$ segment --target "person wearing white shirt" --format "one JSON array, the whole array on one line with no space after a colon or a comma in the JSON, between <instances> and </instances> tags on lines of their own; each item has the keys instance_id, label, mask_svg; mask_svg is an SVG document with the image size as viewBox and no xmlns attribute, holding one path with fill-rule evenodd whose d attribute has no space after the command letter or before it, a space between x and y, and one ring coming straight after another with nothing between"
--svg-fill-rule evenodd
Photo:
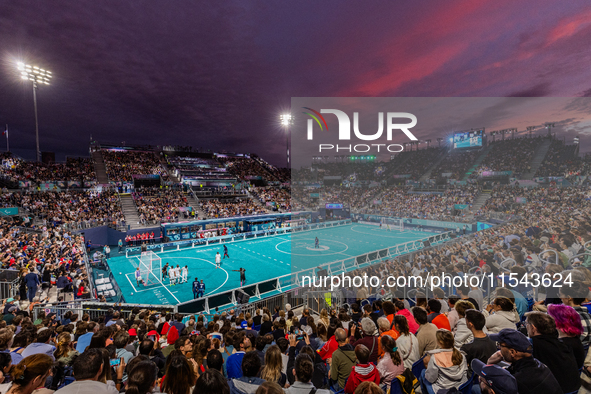
<instances>
[{"instance_id":1,"label":"person wearing white shirt","mask_svg":"<svg viewBox=\"0 0 591 394\"><path fill-rule=\"evenodd\" d=\"M170 283L170 285L175 285L176 283L176 271L174 267L172 265L169 269L169 274L168 272Z\"/></svg>"},{"instance_id":2,"label":"person wearing white shirt","mask_svg":"<svg viewBox=\"0 0 591 394\"><path fill-rule=\"evenodd\" d=\"M188 279L188 266L186 266L182 268L182 283L186 283Z\"/></svg>"},{"instance_id":3,"label":"person wearing white shirt","mask_svg":"<svg viewBox=\"0 0 591 394\"><path fill-rule=\"evenodd\" d=\"M219 268L220 268L221 262L221 256L219 252L217 252L215 258L216 269Z\"/></svg>"}]
</instances>

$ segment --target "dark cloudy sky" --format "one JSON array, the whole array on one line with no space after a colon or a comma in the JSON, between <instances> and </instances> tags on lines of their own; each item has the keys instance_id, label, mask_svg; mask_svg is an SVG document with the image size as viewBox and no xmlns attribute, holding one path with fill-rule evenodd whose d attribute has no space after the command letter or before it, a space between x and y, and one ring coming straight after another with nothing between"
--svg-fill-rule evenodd
<instances>
[{"instance_id":1,"label":"dark cloudy sky","mask_svg":"<svg viewBox=\"0 0 591 394\"><path fill-rule=\"evenodd\" d=\"M258 153L276 165L284 164L284 132L278 124L278 114L289 109L291 97L426 96L591 96L591 4L587 2L525 1L427 1L417 2L373 1L132 1L21 1L0 1L0 124L9 123L11 149L24 157L34 158L34 123L31 85L20 81L14 67L18 60L42 66L54 72L53 85L40 87L38 99L42 150L55 151L58 157L86 154L90 135L102 142L177 144Z\"/></svg>"}]
</instances>

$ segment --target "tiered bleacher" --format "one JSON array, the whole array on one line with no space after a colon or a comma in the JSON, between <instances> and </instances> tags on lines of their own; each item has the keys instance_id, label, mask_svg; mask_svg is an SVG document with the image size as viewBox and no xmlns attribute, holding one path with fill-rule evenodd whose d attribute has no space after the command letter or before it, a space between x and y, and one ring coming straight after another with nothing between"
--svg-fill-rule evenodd
<instances>
[{"instance_id":1,"label":"tiered bleacher","mask_svg":"<svg viewBox=\"0 0 591 394\"><path fill-rule=\"evenodd\" d=\"M484 160L471 177L479 176L486 172L491 172L510 171L514 174L523 174L529 172L531 160L536 149L543 141L542 137L530 138L523 137L521 138L515 138L491 142L493 146Z\"/></svg>"},{"instance_id":2,"label":"tiered bleacher","mask_svg":"<svg viewBox=\"0 0 591 394\"><path fill-rule=\"evenodd\" d=\"M133 175L159 175L164 179L168 179L168 175L161 163L159 157L155 152L145 151L126 151L108 150L104 149L102 153L106 168L107 174L110 180L115 181L133 181Z\"/></svg>"},{"instance_id":3,"label":"tiered bleacher","mask_svg":"<svg viewBox=\"0 0 591 394\"><path fill-rule=\"evenodd\" d=\"M566 176L570 173L576 172L581 165L581 160L575 155L576 145L565 145L561 140L553 140L550 146L550 148L541 165L538 169L535 175L537 177L562 176Z\"/></svg>"},{"instance_id":4,"label":"tiered bleacher","mask_svg":"<svg viewBox=\"0 0 591 394\"><path fill-rule=\"evenodd\" d=\"M158 224L161 222L172 222L176 221L181 217L188 218L188 209L189 205L185 194L183 190L163 190L156 188L140 188L131 194L138 210L141 224Z\"/></svg>"}]
</instances>

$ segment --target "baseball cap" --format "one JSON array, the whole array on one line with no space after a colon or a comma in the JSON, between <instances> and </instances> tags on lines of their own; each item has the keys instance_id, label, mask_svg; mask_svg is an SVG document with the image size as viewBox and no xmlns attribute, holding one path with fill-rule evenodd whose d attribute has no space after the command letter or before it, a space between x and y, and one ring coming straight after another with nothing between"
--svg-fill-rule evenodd
<instances>
[{"instance_id":1,"label":"baseball cap","mask_svg":"<svg viewBox=\"0 0 591 394\"><path fill-rule=\"evenodd\" d=\"M13 302L14 300L14 298L8 298L6 302L9 303L9 302Z\"/></svg>"},{"instance_id":2,"label":"baseball cap","mask_svg":"<svg viewBox=\"0 0 591 394\"><path fill-rule=\"evenodd\" d=\"M133 328L131 328L130 330L129 328L128 334L131 336L137 336L137 330Z\"/></svg>"},{"instance_id":3,"label":"baseball cap","mask_svg":"<svg viewBox=\"0 0 591 394\"><path fill-rule=\"evenodd\" d=\"M505 328L496 334L490 334L489 337L492 340L497 342L506 344L507 347L515 349L516 351L523 352L532 353L532 345L529 340L525 335L518 331L514 329L509 328Z\"/></svg>"},{"instance_id":4,"label":"baseball cap","mask_svg":"<svg viewBox=\"0 0 591 394\"><path fill-rule=\"evenodd\" d=\"M548 243L549 242L549 238L545 236L544 236L540 238L540 242L541 241L545 243Z\"/></svg>"},{"instance_id":5,"label":"baseball cap","mask_svg":"<svg viewBox=\"0 0 591 394\"><path fill-rule=\"evenodd\" d=\"M486 365L478 359L473 359L471 363L472 370L479 376L481 376L485 380L489 387L493 389L496 394L510 394L517 393L518 389L516 380L510 372L496 365Z\"/></svg>"}]
</instances>

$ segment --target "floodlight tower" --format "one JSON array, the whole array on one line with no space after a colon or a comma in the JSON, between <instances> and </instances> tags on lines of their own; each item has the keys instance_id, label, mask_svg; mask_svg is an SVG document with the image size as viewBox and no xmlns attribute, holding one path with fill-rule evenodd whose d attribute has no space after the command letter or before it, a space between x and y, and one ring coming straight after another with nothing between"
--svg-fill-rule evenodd
<instances>
[{"instance_id":1,"label":"floodlight tower","mask_svg":"<svg viewBox=\"0 0 591 394\"><path fill-rule=\"evenodd\" d=\"M290 138L291 127L294 123L294 119L292 115L290 114L281 114L280 117L281 124L286 127L286 157L287 167L289 170L290 164L289 140Z\"/></svg>"},{"instance_id":2,"label":"floodlight tower","mask_svg":"<svg viewBox=\"0 0 591 394\"><path fill-rule=\"evenodd\" d=\"M16 65L23 80L30 80L33 84L33 91L34 103L35 117L36 139L36 158L37 162L41 162L40 154L39 133L38 122L37 101L36 97L39 84L44 84L48 86L53 74L47 70L37 66L33 66L20 62Z\"/></svg>"},{"instance_id":3,"label":"floodlight tower","mask_svg":"<svg viewBox=\"0 0 591 394\"><path fill-rule=\"evenodd\" d=\"M548 122L543 125L547 128L548 132L548 137L550 137L552 136L551 129L555 127L555 123L549 122Z\"/></svg>"},{"instance_id":4,"label":"floodlight tower","mask_svg":"<svg viewBox=\"0 0 591 394\"><path fill-rule=\"evenodd\" d=\"M445 139L441 137L439 137L437 138L438 146L441 147L441 142Z\"/></svg>"}]
</instances>

